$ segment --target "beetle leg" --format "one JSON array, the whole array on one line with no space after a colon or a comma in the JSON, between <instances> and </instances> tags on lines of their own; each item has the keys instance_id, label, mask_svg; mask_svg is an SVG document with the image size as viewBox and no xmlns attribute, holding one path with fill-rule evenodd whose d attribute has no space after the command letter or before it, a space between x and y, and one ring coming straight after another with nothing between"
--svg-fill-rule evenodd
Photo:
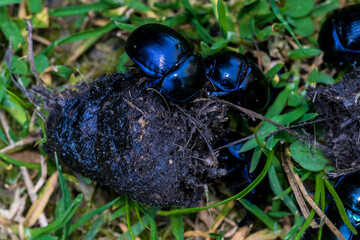
<instances>
[{"instance_id":1,"label":"beetle leg","mask_svg":"<svg viewBox=\"0 0 360 240\"><path fill-rule=\"evenodd\" d=\"M226 96L228 95L232 92L220 91L222 92L210 91L209 90L208 95L211 99L213 97L217 97Z\"/></svg>"}]
</instances>

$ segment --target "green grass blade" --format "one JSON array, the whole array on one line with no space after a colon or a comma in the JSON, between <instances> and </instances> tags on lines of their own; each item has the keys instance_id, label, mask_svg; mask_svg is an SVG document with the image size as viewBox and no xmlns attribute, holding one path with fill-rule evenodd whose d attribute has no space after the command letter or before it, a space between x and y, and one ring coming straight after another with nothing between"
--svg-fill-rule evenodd
<instances>
[{"instance_id":1,"label":"green grass blade","mask_svg":"<svg viewBox=\"0 0 360 240\"><path fill-rule=\"evenodd\" d=\"M288 23L282 15L275 1L276 0L269 0L270 5L273 10L273 11L278 19L283 23L286 29L294 39L296 43L297 43L300 48L303 48L301 44L298 40L295 34L292 29Z\"/></svg>"},{"instance_id":2,"label":"green grass blade","mask_svg":"<svg viewBox=\"0 0 360 240\"><path fill-rule=\"evenodd\" d=\"M293 239L294 234L297 232L304 222L305 220L306 219L302 216L301 218L297 220L293 226L292 226L290 230L284 238L283 240L288 240Z\"/></svg>"},{"instance_id":3,"label":"green grass blade","mask_svg":"<svg viewBox=\"0 0 360 240\"><path fill-rule=\"evenodd\" d=\"M51 223L48 226L34 229L25 229L26 236L31 239L41 236L39 235L44 235L49 234L54 232L62 227L67 224L67 223L72 217L78 208L81 202L83 195L79 194L64 213L62 216Z\"/></svg>"},{"instance_id":4,"label":"green grass blade","mask_svg":"<svg viewBox=\"0 0 360 240\"><path fill-rule=\"evenodd\" d=\"M277 195L284 191L283 190L280 184L275 168L273 164L272 164L269 169L268 173L268 177L271 189ZM287 195L286 195L281 198L281 199L284 203L294 215L298 212L298 209L292 199Z\"/></svg>"},{"instance_id":5,"label":"green grass blade","mask_svg":"<svg viewBox=\"0 0 360 240\"><path fill-rule=\"evenodd\" d=\"M91 11L98 12L96 11L101 11L109 9L111 7L109 4L101 3L103 2L99 2L97 3L91 4L87 4L74 6L62 8L58 8L53 10L49 10L49 15L53 17L59 17L72 16L77 15L86 14Z\"/></svg>"},{"instance_id":6,"label":"green grass blade","mask_svg":"<svg viewBox=\"0 0 360 240\"><path fill-rule=\"evenodd\" d=\"M132 230L130 218L130 207L131 209L130 205L129 200L127 197L125 200L126 204L125 202L126 213L126 217L128 228L128 230L132 240L135 240L135 237Z\"/></svg>"},{"instance_id":7,"label":"green grass blade","mask_svg":"<svg viewBox=\"0 0 360 240\"><path fill-rule=\"evenodd\" d=\"M316 210L312 209L308 217L298 233L295 237L294 240L300 240L303 235L305 231L310 224L315 215L315 211ZM315 194L314 198L314 202L318 205L320 200L321 195L321 191L323 191L323 188L320 186L323 184L323 180L319 174L316 177Z\"/></svg>"},{"instance_id":8,"label":"green grass blade","mask_svg":"<svg viewBox=\"0 0 360 240\"><path fill-rule=\"evenodd\" d=\"M99 216L92 225L88 232L83 239L84 240L91 240L95 238L102 225L104 221L104 217L101 215L99 215Z\"/></svg>"},{"instance_id":9,"label":"green grass blade","mask_svg":"<svg viewBox=\"0 0 360 240\"><path fill-rule=\"evenodd\" d=\"M205 210L218 206L222 205L234 200L243 198L245 196L255 188L264 178L265 177L272 162L274 157L274 152L272 149L268 155L267 160L263 169L256 179L243 190L239 193L227 199L217 203L210 205L202 207L192 208L182 209L178 209L167 211L160 211L159 210L158 215L166 216L178 214L182 214L198 212L198 211Z\"/></svg>"},{"instance_id":10,"label":"green grass blade","mask_svg":"<svg viewBox=\"0 0 360 240\"><path fill-rule=\"evenodd\" d=\"M333 187L331 186L330 182L326 179L324 179L325 186L333 198L338 209L340 215L343 221L348 228L355 234L357 234L357 232L356 230L350 222L346 213L343 203L342 203L340 198Z\"/></svg>"},{"instance_id":11,"label":"green grass blade","mask_svg":"<svg viewBox=\"0 0 360 240\"><path fill-rule=\"evenodd\" d=\"M133 236L136 237L146 229L143 224L139 221L136 224L132 225ZM131 238L129 231L128 231L122 235L118 238L116 239L121 240L130 240ZM156 213L159 209L154 207L149 210L149 215L153 218L155 217ZM146 225L149 224L148 217L144 216L146 217L143 217L143 221Z\"/></svg>"},{"instance_id":12,"label":"green grass blade","mask_svg":"<svg viewBox=\"0 0 360 240\"><path fill-rule=\"evenodd\" d=\"M82 32L73 34L69 36L65 37L61 39L56 40L55 43L57 45L61 45L67 43L78 41L90 38L95 37L101 36L107 32L111 31L111 30L115 29L116 25L115 24L111 22L106 25L105 26L94 29L87 30Z\"/></svg>"},{"instance_id":13,"label":"green grass blade","mask_svg":"<svg viewBox=\"0 0 360 240\"><path fill-rule=\"evenodd\" d=\"M171 218L172 232L176 240L183 240L184 238L183 218L184 217L180 214L177 214L175 215L171 215Z\"/></svg>"},{"instance_id":14,"label":"green grass blade","mask_svg":"<svg viewBox=\"0 0 360 240\"><path fill-rule=\"evenodd\" d=\"M25 167L29 169L40 170L41 170L41 166L40 164L30 163L19 161L12 158L3 153L0 153L0 158L9 163L20 167Z\"/></svg>"},{"instance_id":15,"label":"green grass blade","mask_svg":"<svg viewBox=\"0 0 360 240\"><path fill-rule=\"evenodd\" d=\"M277 200L284 197L286 195L292 192L292 188L289 186L288 188L279 194L274 197L273 200ZM307 172L301 177L301 181L304 181L311 176L312 173L311 172Z\"/></svg>"},{"instance_id":16,"label":"green grass blade","mask_svg":"<svg viewBox=\"0 0 360 240\"><path fill-rule=\"evenodd\" d=\"M94 216L100 213L113 206L120 198L119 196L118 198L116 198L110 202L88 213L83 216L79 219L73 224L71 226L69 229L68 234L68 236L72 233L80 226L88 220L92 218Z\"/></svg>"},{"instance_id":17,"label":"green grass blade","mask_svg":"<svg viewBox=\"0 0 360 240\"><path fill-rule=\"evenodd\" d=\"M259 208L255 205L249 202L248 200L244 199L240 199L239 202L249 211L253 214L260 220L270 229L274 231L281 229L277 222L270 217Z\"/></svg>"}]
</instances>

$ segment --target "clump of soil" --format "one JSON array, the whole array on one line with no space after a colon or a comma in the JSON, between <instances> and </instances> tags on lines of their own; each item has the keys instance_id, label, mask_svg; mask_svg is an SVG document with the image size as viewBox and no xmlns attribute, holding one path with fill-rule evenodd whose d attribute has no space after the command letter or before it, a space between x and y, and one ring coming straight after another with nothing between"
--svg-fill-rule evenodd
<instances>
[{"instance_id":1,"label":"clump of soil","mask_svg":"<svg viewBox=\"0 0 360 240\"><path fill-rule=\"evenodd\" d=\"M221 138L225 131L222 124L225 119L226 108L219 102L207 99L202 99L186 104L177 104L167 103L156 90L144 89L143 82L149 80L138 74L120 74L116 73L111 75L101 75L94 83L80 85L75 89L64 91L56 100L47 122L47 134L48 140L44 147L46 152L51 156L56 152L60 160L69 167L87 177L111 188L120 194L124 194L133 200L143 202L153 206L177 206L190 207L197 206L202 196L205 186L210 180L224 175L226 171L218 168L216 156L211 147L216 139Z\"/></svg>"},{"instance_id":2,"label":"clump of soil","mask_svg":"<svg viewBox=\"0 0 360 240\"><path fill-rule=\"evenodd\" d=\"M312 99L319 114L325 121L322 122L326 144L330 151L325 151L326 156L333 160L338 172L342 172L347 173L352 171L359 170L360 156L360 108L359 104L360 100L360 70L356 70L346 75L337 83L329 86L320 86L315 89L309 88L307 94Z\"/></svg>"}]
</instances>

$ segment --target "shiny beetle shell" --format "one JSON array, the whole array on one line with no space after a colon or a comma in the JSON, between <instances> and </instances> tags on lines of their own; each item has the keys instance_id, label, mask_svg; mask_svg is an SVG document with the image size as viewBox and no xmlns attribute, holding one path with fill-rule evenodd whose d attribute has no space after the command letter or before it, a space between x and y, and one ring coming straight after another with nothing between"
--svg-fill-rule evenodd
<instances>
[{"instance_id":1,"label":"shiny beetle shell","mask_svg":"<svg viewBox=\"0 0 360 240\"><path fill-rule=\"evenodd\" d=\"M348 63L353 64L360 60L360 4L346 7L336 11L327 18L321 28L319 35L318 41L320 49L324 51L324 61L332 63L336 65L343 65Z\"/></svg>"},{"instance_id":2,"label":"shiny beetle shell","mask_svg":"<svg viewBox=\"0 0 360 240\"><path fill-rule=\"evenodd\" d=\"M181 102L186 101L197 93L203 86L205 78L205 65L203 59L199 54L193 53L194 49L193 44L180 34L165 25L157 24L146 24L136 29L128 38L126 44L125 49L130 58L147 74L152 77L157 78L161 83L161 92L165 94L169 99Z\"/></svg>"},{"instance_id":3,"label":"shiny beetle shell","mask_svg":"<svg viewBox=\"0 0 360 240\"><path fill-rule=\"evenodd\" d=\"M242 54L228 51L205 58L206 70L206 77L212 82L215 87L216 92L210 94L210 96L218 96L239 105L255 110L260 110L265 108L269 101L269 97L270 93L269 88L269 82L253 62Z\"/></svg>"}]
</instances>

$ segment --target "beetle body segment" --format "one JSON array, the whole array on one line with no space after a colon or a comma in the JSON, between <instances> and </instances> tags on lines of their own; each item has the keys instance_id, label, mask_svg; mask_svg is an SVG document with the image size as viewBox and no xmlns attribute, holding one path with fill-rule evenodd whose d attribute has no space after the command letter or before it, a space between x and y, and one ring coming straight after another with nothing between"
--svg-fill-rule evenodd
<instances>
[{"instance_id":1,"label":"beetle body segment","mask_svg":"<svg viewBox=\"0 0 360 240\"><path fill-rule=\"evenodd\" d=\"M162 86L160 91L164 93L169 99L180 102L184 102L196 94L202 88L205 78L205 65L203 60L199 54L193 54L194 48L193 44L180 34L165 25L157 24L146 24L136 29L128 38L125 49L130 58L148 75L152 77L159 78L162 82Z\"/></svg>"},{"instance_id":2,"label":"beetle body segment","mask_svg":"<svg viewBox=\"0 0 360 240\"><path fill-rule=\"evenodd\" d=\"M328 17L322 26L320 31L318 41L320 49L324 51L324 60L328 62L334 63L336 65L343 65L347 63L355 64L360 58L360 5L353 5L336 11Z\"/></svg>"},{"instance_id":3,"label":"beetle body segment","mask_svg":"<svg viewBox=\"0 0 360 240\"><path fill-rule=\"evenodd\" d=\"M269 82L252 61L240 53L230 52L224 52L205 58L206 70L206 76L215 86L217 92L210 94L213 96L220 96L236 104L256 110L262 109L266 107L268 103L270 94L269 89Z\"/></svg>"}]
</instances>

